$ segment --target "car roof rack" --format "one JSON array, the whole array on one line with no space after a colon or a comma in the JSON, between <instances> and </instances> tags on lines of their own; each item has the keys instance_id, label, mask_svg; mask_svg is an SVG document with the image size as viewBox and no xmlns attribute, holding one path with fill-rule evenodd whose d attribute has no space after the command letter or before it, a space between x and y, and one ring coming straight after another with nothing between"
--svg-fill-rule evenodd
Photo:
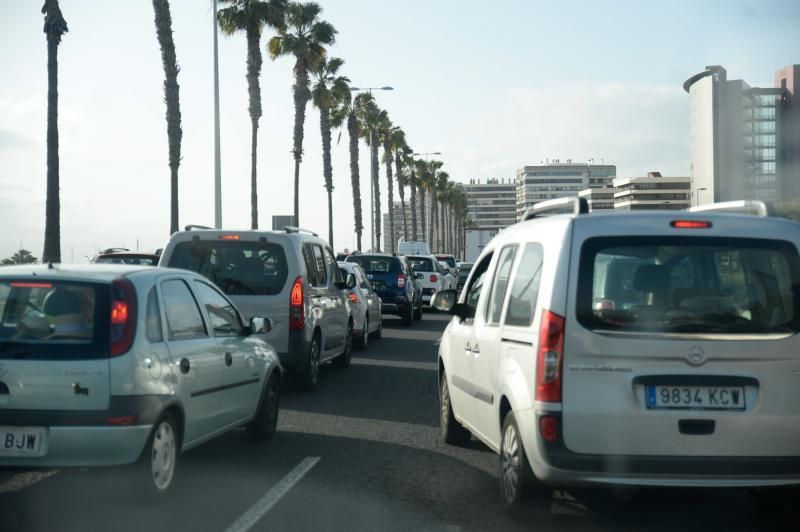
<instances>
[{"instance_id":1,"label":"car roof rack","mask_svg":"<svg viewBox=\"0 0 800 532\"><path fill-rule=\"evenodd\" d=\"M199 230L213 230L213 228L207 226L192 224L190 224L185 226L184 230L186 231Z\"/></svg>"},{"instance_id":2,"label":"car roof rack","mask_svg":"<svg viewBox=\"0 0 800 532\"><path fill-rule=\"evenodd\" d=\"M577 215L589 213L589 208L587 200L581 197L565 197L540 202L529 208L525 212L523 216L523 221L533 219L547 213L558 214L572 214Z\"/></svg>"},{"instance_id":3,"label":"car roof rack","mask_svg":"<svg viewBox=\"0 0 800 532\"><path fill-rule=\"evenodd\" d=\"M741 200L739 201L733 201L721 202L693 207L687 209L688 212L714 212L727 213L754 214L761 217L773 217L777 216L777 211L772 203L759 200Z\"/></svg>"},{"instance_id":4,"label":"car roof rack","mask_svg":"<svg viewBox=\"0 0 800 532\"><path fill-rule=\"evenodd\" d=\"M299 227L291 226L286 226L282 229L287 233L305 233L316 237L320 236L318 234L310 230L304 229Z\"/></svg>"}]
</instances>

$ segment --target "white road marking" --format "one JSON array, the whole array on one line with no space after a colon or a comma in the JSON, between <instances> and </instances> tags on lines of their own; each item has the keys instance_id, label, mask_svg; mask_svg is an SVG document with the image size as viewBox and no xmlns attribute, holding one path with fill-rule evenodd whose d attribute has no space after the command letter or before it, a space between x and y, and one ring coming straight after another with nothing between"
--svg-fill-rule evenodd
<instances>
[{"instance_id":1,"label":"white road marking","mask_svg":"<svg viewBox=\"0 0 800 532\"><path fill-rule=\"evenodd\" d=\"M321 457L307 457L302 461L288 474L277 484L243 514L231 526L227 528L226 532L246 532L252 528L279 500L291 490L293 486L303 478L319 461Z\"/></svg>"}]
</instances>

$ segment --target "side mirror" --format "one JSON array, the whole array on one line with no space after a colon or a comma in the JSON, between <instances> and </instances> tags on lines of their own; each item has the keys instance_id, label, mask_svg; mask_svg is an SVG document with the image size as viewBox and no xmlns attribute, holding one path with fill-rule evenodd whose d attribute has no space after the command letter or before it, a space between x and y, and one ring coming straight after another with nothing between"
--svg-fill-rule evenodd
<instances>
[{"instance_id":1,"label":"side mirror","mask_svg":"<svg viewBox=\"0 0 800 532\"><path fill-rule=\"evenodd\" d=\"M445 312L452 312L456 304L457 298L457 294L455 290L443 290L435 293L431 301L431 307L437 310Z\"/></svg>"},{"instance_id":2,"label":"side mirror","mask_svg":"<svg viewBox=\"0 0 800 532\"><path fill-rule=\"evenodd\" d=\"M250 330L251 334L265 334L269 333L272 329L272 323L269 318L257 317L253 317L250 321Z\"/></svg>"},{"instance_id":3,"label":"side mirror","mask_svg":"<svg viewBox=\"0 0 800 532\"><path fill-rule=\"evenodd\" d=\"M350 273L348 273L346 277L345 285L347 289L351 289L356 287L357 282L354 274Z\"/></svg>"}]
</instances>

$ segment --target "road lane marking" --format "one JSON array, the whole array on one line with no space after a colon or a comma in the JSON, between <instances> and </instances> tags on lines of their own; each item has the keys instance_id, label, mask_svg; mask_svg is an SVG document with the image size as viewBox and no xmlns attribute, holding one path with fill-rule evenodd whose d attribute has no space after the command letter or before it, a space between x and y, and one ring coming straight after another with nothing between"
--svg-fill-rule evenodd
<instances>
[{"instance_id":1,"label":"road lane marking","mask_svg":"<svg viewBox=\"0 0 800 532\"><path fill-rule=\"evenodd\" d=\"M320 457L307 457L302 461L277 484L235 521L231 526L226 529L226 532L247 532L285 495L319 462Z\"/></svg>"}]
</instances>

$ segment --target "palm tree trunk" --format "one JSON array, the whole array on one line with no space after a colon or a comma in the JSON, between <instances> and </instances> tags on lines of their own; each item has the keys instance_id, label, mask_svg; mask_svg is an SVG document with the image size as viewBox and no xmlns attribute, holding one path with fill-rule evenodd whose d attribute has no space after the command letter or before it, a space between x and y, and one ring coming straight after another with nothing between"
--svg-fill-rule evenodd
<instances>
[{"instance_id":1,"label":"palm tree trunk","mask_svg":"<svg viewBox=\"0 0 800 532\"><path fill-rule=\"evenodd\" d=\"M359 156L359 140L357 124L357 119L354 109L348 115L347 123L349 138L351 182L353 196L354 216L354 227L357 239L357 250L361 251L362 247L362 234L363 228L361 199L360 195Z\"/></svg>"},{"instance_id":2,"label":"palm tree trunk","mask_svg":"<svg viewBox=\"0 0 800 532\"><path fill-rule=\"evenodd\" d=\"M295 72L296 80L293 88L295 109L295 113L293 137L293 154L295 161L294 188L294 223L300 227L299 208L299 196L300 164L302 159L303 149L304 128L305 114L307 102L310 97L308 71L300 65L295 65Z\"/></svg>"},{"instance_id":3,"label":"palm tree trunk","mask_svg":"<svg viewBox=\"0 0 800 532\"><path fill-rule=\"evenodd\" d=\"M409 179L412 226L412 238L414 241L418 240L417 223L417 205L416 196L417 188L416 173L412 169Z\"/></svg>"},{"instance_id":4,"label":"palm tree trunk","mask_svg":"<svg viewBox=\"0 0 800 532\"><path fill-rule=\"evenodd\" d=\"M332 175L331 152L331 131L330 110L327 108L320 108L320 122L323 150L323 163L324 185L327 192L328 206L328 220L329 230L328 241L331 248L334 248L333 235L332 190L333 192Z\"/></svg>"},{"instance_id":5,"label":"palm tree trunk","mask_svg":"<svg viewBox=\"0 0 800 532\"><path fill-rule=\"evenodd\" d=\"M157 36L161 50L163 67L165 72L164 90L165 94L167 128L169 151L169 162L171 177L171 200L170 233L176 232L179 226L178 179L178 172L180 160L182 132L179 102L179 86L177 82L178 68L174 43L172 33L170 8L168 0L152 0L155 14L155 23Z\"/></svg>"},{"instance_id":6,"label":"palm tree trunk","mask_svg":"<svg viewBox=\"0 0 800 532\"><path fill-rule=\"evenodd\" d=\"M248 24L246 31L247 43L247 77L249 97L249 111L251 122L251 229L258 229L257 182L257 141L259 122L262 112L259 78L262 65L262 57L259 44L261 32L258 22Z\"/></svg>"},{"instance_id":7,"label":"palm tree trunk","mask_svg":"<svg viewBox=\"0 0 800 532\"><path fill-rule=\"evenodd\" d=\"M400 156L399 150L395 150L395 162L396 176L401 205L403 224L403 239L408 241L407 220L404 189L402 171L402 162Z\"/></svg>"},{"instance_id":8,"label":"palm tree trunk","mask_svg":"<svg viewBox=\"0 0 800 532\"><path fill-rule=\"evenodd\" d=\"M57 51L61 36L52 32L47 32L48 61L48 94L47 125L47 155L46 214L44 244L42 263L61 262L60 243L59 153L58 118L58 62Z\"/></svg>"},{"instance_id":9,"label":"palm tree trunk","mask_svg":"<svg viewBox=\"0 0 800 532\"><path fill-rule=\"evenodd\" d=\"M438 201L435 183L431 190L431 209L429 225L429 242L430 242L432 251L439 252L436 230L437 222Z\"/></svg>"},{"instance_id":10,"label":"palm tree trunk","mask_svg":"<svg viewBox=\"0 0 800 532\"><path fill-rule=\"evenodd\" d=\"M381 230L380 188L379 183L379 168L378 145L375 139L374 129L371 133L371 159L373 180L374 210L374 229L375 247L372 251L380 251L381 247L380 240L382 235Z\"/></svg>"},{"instance_id":11,"label":"palm tree trunk","mask_svg":"<svg viewBox=\"0 0 800 532\"><path fill-rule=\"evenodd\" d=\"M393 193L392 154L391 148L388 145L384 144L384 151L386 171L388 208L389 219L388 236L388 244L386 251L392 253L395 249L395 239L394 216Z\"/></svg>"},{"instance_id":12,"label":"palm tree trunk","mask_svg":"<svg viewBox=\"0 0 800 532\"><path fill-rule=\"evenodd\" d=\"M420 217L421 233L424 240L429 241L427 234L426 219L426 192L424 186L421 186L418 191L420 198L421 205L420 212Z\"/></svg>"}]
</instances>

